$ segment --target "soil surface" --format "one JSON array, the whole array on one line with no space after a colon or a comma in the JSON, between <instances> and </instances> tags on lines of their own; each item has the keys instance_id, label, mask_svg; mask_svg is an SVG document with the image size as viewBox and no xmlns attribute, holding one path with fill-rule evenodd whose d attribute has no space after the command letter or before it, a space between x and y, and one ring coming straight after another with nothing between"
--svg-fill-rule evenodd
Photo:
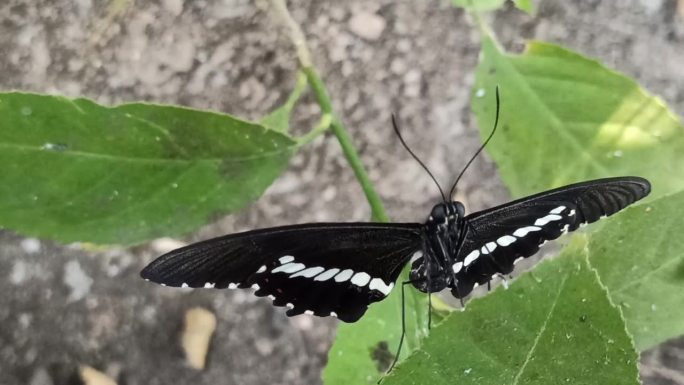
<instances>
[{"instance_id":1,"label":"soil surface","mask_svg":"<svg viewBox=\"0 0 684 385\"><path fill-rule=\"evenodd\" d=\"M228 292L171 290L144 283L137 274L148 261L178 243L164 238L135 248L70 246L24 237L5 229L0 236L0 384L52 385L78 383L77 365L88 365L103 371L122 384L318 384L337 321L306 316L286 318L283 311L245 291ZM254 120L283 102L293 84L297 65L292 48L265 1L215 0L94 1L90 0L3 0L0 4L0 88L88 97L106 105L140 100L218 110ZM292 14L303 27L316 63L391 216L396 220L422 221L439 195L431 181L399 145L389 125L391 112L397 112L408 141L443 183L447 185L481 142L468 104L479 50L479 34L467 14L445 2L350 1L300 1L291 3ZM565 1L543 0L535 17L507 8L487 17L507 49L519 52L528 38L552 41L598 59L608 66L630 75L652 92L662 97L680 116L684 111L684 21L676 0ZM315 221L367 220L370 211L334 137L327 136L316 139L294 158L288 171L256 202L235 215L217 220L182 240L188 242L250 228ZM197 372L186 365L177 340L186 309L199 305L215 311L218 321L206 371ZM460 183L458 196L472 211L504 202L509 196L487 154L478 158ZM684 338L663 345L643 354L641 374L645 384L684 384ZM301 134L316 124L318 108L309 97L300 104L292 127Z\"/></svg>"}]
</instances>

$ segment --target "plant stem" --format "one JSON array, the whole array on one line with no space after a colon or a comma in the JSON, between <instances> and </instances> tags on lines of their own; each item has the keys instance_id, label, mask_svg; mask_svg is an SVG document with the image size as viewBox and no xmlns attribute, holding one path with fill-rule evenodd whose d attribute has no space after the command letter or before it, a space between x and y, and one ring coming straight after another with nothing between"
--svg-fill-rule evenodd
<instances>
[{"instance_id":1,"label":"plant stem","mask_svg":"<svg viewBox=\"0 0 684 385\"><path fill-rule=\"evenodd\" d=\"M297 55L302 71L306 76L322 112L330 116L330 128L340 144L344 154L362 188L371 208L372 220L389 223L389 218L386 213L380 197L375 190L347 131L342 123L336 116L333 110L332 103L324 84L313 65L311 60L311 56L302 30L292 17L288 10L284 0L271 0L278 18L282 20L288 30L291 41L296 48ZM314 130L317 136L319 131Z\"/></svg>"},{"instance_id":2,"label":"plant stem","mask_svg":"<svg viewBox=\"0 0 684 385\"><path fill-rule=\"evenodd\" d=\"M332 123L332 117L329 113L324 113L321 117L320 121L314 128L304 135L300 136L297 140L299 144L299 146L303 146L309 143L317 137L322 134L329 129Z\"/></svg>"}]
</instances>

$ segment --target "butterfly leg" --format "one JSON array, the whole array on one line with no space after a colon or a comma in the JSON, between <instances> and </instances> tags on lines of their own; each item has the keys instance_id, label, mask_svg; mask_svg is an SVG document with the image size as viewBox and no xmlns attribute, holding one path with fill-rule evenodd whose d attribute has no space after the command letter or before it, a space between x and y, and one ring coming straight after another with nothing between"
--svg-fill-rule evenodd
<instances>
[{"instance_id":1,"label":"butterfly leg","mask_svg":"<svg viewBox=\"0 0 684 385\"><path fill-rule=\"evenodd\" d=\"M414 282L412 281L405 281L407 282L402 282L401 289L401 335L398 348L393 361L386 373L390 373L398 361L404 341L406 328L405 321L405 286Z\"/></svg>"},{"instance_id":2,"label":"butterfly leg","mask_svg":"<svg viewBox=\"0 0 684 385\"><path fill-rule=\"evenodd\" d=\"M508 290L509 285L508 281L505 275L504 275L500 273L495 274L502 280L502 284L506 290L507 288ZM509 275L509 278L511 278L513 277Z\"/></svg>"}]
</instances>

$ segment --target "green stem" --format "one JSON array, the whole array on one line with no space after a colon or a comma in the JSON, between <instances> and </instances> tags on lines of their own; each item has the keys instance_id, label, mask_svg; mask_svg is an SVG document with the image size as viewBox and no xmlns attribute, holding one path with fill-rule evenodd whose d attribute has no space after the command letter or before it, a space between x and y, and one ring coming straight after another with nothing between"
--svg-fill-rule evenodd
<instances>
[{"instance_id":1,"label":"green stem","mask_svg":"<svg viewBox=\"0 0 684 385\"><path fill-rule=\"evenodd\" d=\"M297 139L299 146L303 146L309 143L317 137L322 134L329 129L332 123L332 117L329 113L324 113L321 117L320 121L314 128L304 135L301 136Z\"/></svg>"},{"instance_id":2,"label":"green stem","mask_svg":"<svg viewBox=\"0 0 684 385\"><path fill-rule=\"evenodd\" d=\"M300 27L294 20L288 11L284 0L271 0L277 15L284 23L288 29L291 40L296 49L302 72L306 75L309 84L323 113L330 115L330 128L340 144L344 154L363 190L370 206L373 220L383 222L389 222L389 218L384 209L381 199L375 190L347 131L334 112L330 98L323 82L312 64L311 55ZM314 135L318 135L317 131Z\"/></svg>"}]
</instances>

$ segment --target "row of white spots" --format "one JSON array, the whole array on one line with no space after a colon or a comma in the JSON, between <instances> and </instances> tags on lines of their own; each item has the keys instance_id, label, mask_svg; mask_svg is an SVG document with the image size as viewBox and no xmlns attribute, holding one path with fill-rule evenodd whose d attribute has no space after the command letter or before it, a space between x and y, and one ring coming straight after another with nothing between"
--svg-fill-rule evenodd
<instances>
[{"instance_id":1,"label":"row of white spots","mask_svg":"<svg viewBox=\"0 0 684 385\"><path fill-rule=\"evenodd\" d=\"M566 210L566 206L561 205L551 210L548 215L537 219L533 226L526 226L515 230L512 235L505 235L497 239L496 242L489 242L479 249L472 250L464 259L463 262L455 262L452 267L454 273L459 273L463 268L468 266L474 262L479 256L489 254L495 250L497 246L506 247L516 242L518 238L522 238L531 232L541 231L543 226L553 221L561 220L563 218L559 214ZM573 209L569 212L568 216L575 216L575 210ZM568 231L570 225L565 225L562 230L564 232ZM515 260L514 263L515 265L522 257Z\"/></svg>"},{"instance_id":2,"label":"row of white spots","mask_svg":"<svg viewBox=\"0 0 684 385\"><path fill-rule=\"evenodd\" d=\"M312 278L316 281L326 281L332 279L336 282L340 283L349 281L356 286L363 287L367 285L370 289L379 291L385 295L388 295L394 286L394 283L386 284L381 278L372 278L367 272L355 272L351 269L346 269L341 271L337 268L326 269L320 266L312 267L307 268L304 264L294 262L295 258L289 255L279 258L281 265L273 269L270 273L281 273L290 274L290 278L303 277L308 278Z\"/></svg>"},{"instance_id":3,"label":"row of white spots","mask_svg":"<svg viewBox=\"0 0 684 385\"><path fill-rule=\"evenodd\" d=\"M203 287L209 289L211 288L215 288L216 284L217 283L207 282L206 282ZM229 283L228 288L229 289L237 289L238 287L238 285L234 283ZM184 283L180 286L184 288L186 288L190 286L186 283ZM167 286L164 284L162 284L162 286ZM251 287L257 286L259 285L254 285Z\"/></svg>"}]
</instances>

